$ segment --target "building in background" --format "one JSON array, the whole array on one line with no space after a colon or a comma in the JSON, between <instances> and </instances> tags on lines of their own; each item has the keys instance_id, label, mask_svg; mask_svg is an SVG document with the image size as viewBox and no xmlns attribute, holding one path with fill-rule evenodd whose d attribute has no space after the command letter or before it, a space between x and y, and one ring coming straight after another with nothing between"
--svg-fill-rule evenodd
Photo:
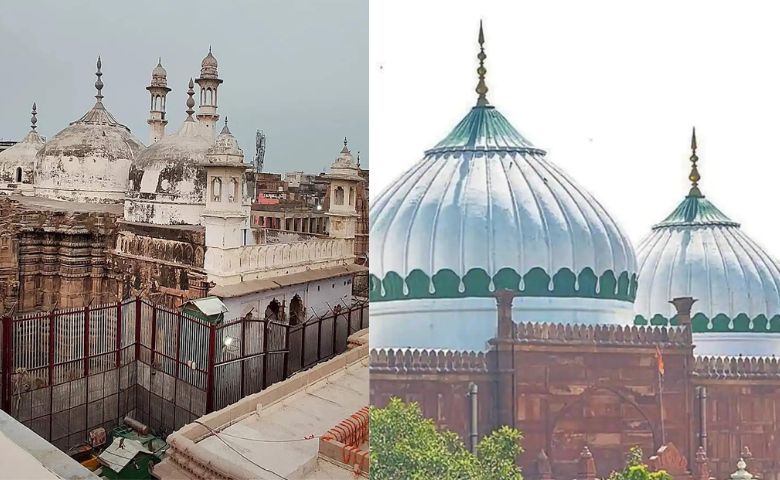
<instances>
[{"instance_id":1,"label":"building in background","mask_svg":"<svg viewBox=\"0 0 780 480\"><path fill-rule=\"evenodd\" d=\"M775 479L780 461L780 431L771 413L780 410L780 363L776 357L780 332L780 263L741 231L738 224L718 210L700 189L694 136L690 190L680 204L641 244L638 264L630 239L596 199L511 125L488 100L481 29L476 105L425 157L375 198L370 215L371 376L372 404L382 406L393 396L419 403L425 415L458 434L473 447L477 439L506 424L523 432L523 450L518 461L529 478L603 478L622 468L626 451L638 444L648 456L658 452L651 465L678 478L728 478L737 457L750 455L751 473Z\"/></svg>"},{"instance_id":2,"label":"building in background","mask_svg":"<svg viewBox=\"0 0 780 480\"><path fill-rule=\"evenodd\" d=\"M0 293L3 312L30 312L113 302L136 295L173 308L206 295L219 295L230 308L227 319L253 312L265 312L272 304L280 320L295 308L299 319L324 312L331 306L351 302L352 277L360 268L355 265L354 234L330 234L325 211L314 193L328 185L309 186L313 176L299 175L293 190L278 176L255 172L230 131L227 118L219 131L218 91L224 88L216 58L210 50L202 61L199 78L189 80L186 97L187 119L174 131L168 131L167 111L170 90L166 70L159 61L152 71L150 84L149 147L138 139L110 113L103 101L102 61L98 59L95 104L87 113L47 141L37 134L35 111L31 131L22 142L0 154L0 176L17 175L21 165L23 181L1 183L11 195L0 195L4 214L0 221ZM254 222L253 205L271 204L291 201L313 210L311 216L285 218L285 226ZM349 232L355 232L355 203L337 208ZM339 180L341 187L354 190L362 179Z\"/></svg>"}]
</instances>

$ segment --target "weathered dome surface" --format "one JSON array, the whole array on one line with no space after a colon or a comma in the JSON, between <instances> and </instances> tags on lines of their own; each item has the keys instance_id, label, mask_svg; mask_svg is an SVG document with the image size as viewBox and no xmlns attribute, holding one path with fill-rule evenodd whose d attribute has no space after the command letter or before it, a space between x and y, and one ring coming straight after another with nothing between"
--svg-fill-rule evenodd
<instances>
[{"instance_id":1,"label":"weathered dome surface","mask_svg":"<svg viewBox=\"0 0 780 480\"><path fill-rule=\"evenodd\" d=\"M111 203L120 202L124 197L127 186L127 177L131 162L144 148L143 143L134 136L127 127L119 123L105 108L99 99L94 107L81 118L74 122L47 141L38 153L35 174L35 191L38 196L63 200L97 203Z\"/></svg>"},{"instance_id":2,"label":"weathered dome surface","mask_svg":"<svg viewBox=\"0 0 780 480\"><path fill-rule=\"evenodd\" d=\"M632 244L602 206L570 177L547 159L545 151L533 146L492 106L478 103L443 141L427 152L424 158L377 197L370 210L370 234L372 238L370 288L373 318L381 317L372 327L372 344L381 347L406 347L483 349L486 341L495 335L495 289L512 289L522 298L514 301L514 320L597 323L627 323L632 316L636 282L636 264Z\"/></svg>"},{"instance_id":3,"label":"weathered dome surface","mask_svg":"<svg viewBox=\"0 0 780 480\"><path fill-rule=\"evenodd\" d=\"M639 284L635 306L637 316L635 323L664 325L675 321L676 310L668 301L678 297L691 297L696 299L691 312L696 353L702 355L769 355L780 353L780 264L741 230L740 225L727 217L697 191L685 198L667 218L655 226L638 248Z\"/></svg>"},{"instance_id":4,"label":"weathered dome surface","mask_svg":"<svg viewBox=\"0 0 780 480\"><path fill-rule=\"evenodd\" d=\"M35 159L38 152L46 141L35 130L31 130L21 141L0 153L0 189L2 189L4 184L13 184L18 183L33 184ZM21 182L17 181L19 176L21 177Z\"/></svg>"},{"instance_id":5,"label":"weathered dome surface","mask_svg":"<svg viewBox=\"0 0 780 480\"><path fill-rule=\"evenodd\" d=\"M129 221L165 225L187 224L196 225L200 223L200 215L205 204L206 173L204 167L207 152L214 144L214 139L210 129L188 118L178 132L166 136L146 149L130 167L129 180L129 189L125 203L125 219Z\"/></svg>"},{"instance_id":6,"label":"weathered dome surface","mask_svg":"<svg viewBox=\"0 0 780 480\"><path fill-rule=\"evenodd\" d=\"M233 163L243 165L244 161L244 154L238 143L237 139L233 136L228 127L226 119L225 125L211 147L207 151L209 162L214 163L213 159L219 158L222 163Z\"/></svg>"},{"instance_id":7,"label":"weathered dome surface","mask_svg":"<svg viewBox=\"0 0 780 480\"><path fill-rule=\"evenodd\" d=\"M153 69L152 74L152 78L151 85L157 87L167 87L167 71L162 65L160 59L157 66Z\"/></svg>"},{"instance_id":8,"label":"weathered dome surface","mask_svg":"<svg viewBox=\"0 0 780 480\"><path fill-rule=\"evenodd\" d=\"M218 63L216 59L213 55L210 48L208 53L202 61L201 68L201 78L217 78L218 74Z\"/></svg>"}]
</instances>

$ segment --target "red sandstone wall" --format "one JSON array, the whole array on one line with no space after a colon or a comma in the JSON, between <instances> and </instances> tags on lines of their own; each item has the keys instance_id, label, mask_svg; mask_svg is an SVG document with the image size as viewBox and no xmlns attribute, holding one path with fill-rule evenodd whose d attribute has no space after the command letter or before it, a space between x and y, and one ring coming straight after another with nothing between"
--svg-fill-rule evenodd
<instances>
[{"instance_id":1,"label":"red sandstone wall","mask_svg":"<svg viewBox=\"0 0 780 480\"><path fill-rule=\"evenodd\" d=\"M516 427L523 431L525 452L520 459L520 464L531 466L542 448L546 451L553 466L553 472L563 478L575 478L581 450L587 445L595 458L599 475L605 476L623 466L626 451L637 444L649 455L662 444L657 367L654 348L615 347L586 352L579 346L566 347L536 346L515 346L515 369ZM689 420L692 394L687 380L688 368L686 351L679 349L665 353L666 373L663 390L665 439L674 443L686 454L693 448L690 437L691 427Z\"/></svg>"}]
</instances>

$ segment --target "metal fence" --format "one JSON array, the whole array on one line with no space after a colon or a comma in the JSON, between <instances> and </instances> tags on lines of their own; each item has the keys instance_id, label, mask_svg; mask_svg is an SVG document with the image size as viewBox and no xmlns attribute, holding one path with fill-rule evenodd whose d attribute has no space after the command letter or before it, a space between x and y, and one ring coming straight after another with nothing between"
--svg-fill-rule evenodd
<instances>
[{"instance_id":1,"label":"metal fence","mask_svg":"<svg viewBox=\"0 0 780 480\"><path fill-rule=\"evenodd\" d=\"M160 435L164 435L207 413L221 408L346 350L348 335L368 326L368 304L361 303L297 325L248 317L223 323L208 323L178 311L155 305L139 298L114 304L3 318L0 348L2 366L0 407L63 450L83 443L89 430L99 427L112 428L127 414L147 424Z\"/></svg>"}]
</instances>

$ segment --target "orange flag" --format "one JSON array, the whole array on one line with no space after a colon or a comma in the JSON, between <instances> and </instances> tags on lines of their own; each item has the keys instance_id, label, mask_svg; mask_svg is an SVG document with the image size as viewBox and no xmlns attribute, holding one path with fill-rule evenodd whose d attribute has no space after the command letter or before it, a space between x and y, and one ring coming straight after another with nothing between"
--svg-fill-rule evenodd
<instances>
[{"instance_id":1,"label":"orange flag","mask_svg":"<svg viewBox=\"0 0 780 480\"><path fill-rule=\"evenodd\" d=\"M656 348L656 352L657 364L658 372L659 372L661 376L663 376L665 372L664 366L664 362L662 353L659 347L657 345Z\"/></svg>"}]
</instances>

